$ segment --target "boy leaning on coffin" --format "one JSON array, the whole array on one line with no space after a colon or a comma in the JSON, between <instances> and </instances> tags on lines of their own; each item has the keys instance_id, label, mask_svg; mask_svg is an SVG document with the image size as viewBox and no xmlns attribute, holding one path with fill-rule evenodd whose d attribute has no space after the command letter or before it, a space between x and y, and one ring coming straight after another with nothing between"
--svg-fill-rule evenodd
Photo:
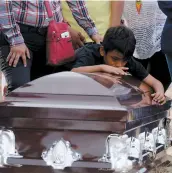
<instances>
[{"instance_id":1,"label":"boy leaning on coffin","mask_svg":"<svg viewBox=\"0 0 172 173\"><path fill-rule=\"evenodd\" d=\"M76 58L72 71L75 72L84 72L88 73L99 72L104 72L112 74L123 75L127 75L129 71L129 73L147 84L154 89L155 93L151 94L153 101L159 104L164 104L166 100L164 93L164 88L162 83L149 74L143 66L133 58L133 53L135 49L136 41L133 32L128 28L124 26L119 26L117 27L112 27L108 29L104 37L102 44L89 44L77 50L75 54Z\"/></svg>"}]
</instances>

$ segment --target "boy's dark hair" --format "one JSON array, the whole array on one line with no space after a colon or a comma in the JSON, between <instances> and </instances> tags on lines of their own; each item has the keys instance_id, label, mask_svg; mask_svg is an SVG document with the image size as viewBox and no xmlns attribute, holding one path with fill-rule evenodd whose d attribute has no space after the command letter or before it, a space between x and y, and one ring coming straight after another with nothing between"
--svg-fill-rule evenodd
<instances>
[{"instance_id":1,"label":"boy's dark hair","mask_svg":"<svg viewBox=\"0 0 172 173\"><path fill-rule=\"evenodd\" d=\"M123 54L125 58L132 56L133 56L134 50L135 50L136 40L132 31L128 28L124 26L119 26L117 27L112 27L107 30L102 44L104 48L105 52L106 53L110 51L116 50Z\"/></svg>"}]
</instances>

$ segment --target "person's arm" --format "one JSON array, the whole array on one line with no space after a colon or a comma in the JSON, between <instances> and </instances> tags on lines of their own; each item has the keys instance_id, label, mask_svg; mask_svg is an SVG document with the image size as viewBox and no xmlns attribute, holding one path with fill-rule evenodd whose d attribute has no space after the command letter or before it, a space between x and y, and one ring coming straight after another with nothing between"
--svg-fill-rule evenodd
<instances>
[{"instance_id":1,"label":"person's arm","mask_svg":"<svg viewBox=\"0 0 172 173\"><path fill-rule=\"evenodd\" d=\"M122 1L111 1L111 26L115 27L113 26L119 26L121 23L121 18L123 13L124 5L124 1L120 0Z\"/></svg>"},{"instance_id":2,"label":"person's arm","mask_svg":"<svg viewBox=\"0 0 172 173\"><path fill-rule=\"evenodd\" d=\"M102 72L114 74L124 75L128 73L124 72L128 70L128 68L124 67L118 68L103 64L97 65L96 64L96 58L100 58L94 55L91 50L93 49L93 45L92 47L88 46L85 46L75 51L75 59L76 59L72 69L73 72L78 72L83 73L83 72L87 73ZM95 44L94 46L96 46Z\"/></svg>"},{"instance_id":3,"label":"person's arm","mask_svg":"<svg viewBox=\"0 0 172 173\"><path fill-rule=\"evenodd\" d=\"M163 104L167 101L166 100L164 93L164 88L161 82L159 81L149 74L143 81L151 87L153 88L155 93L153 94L152 95L154 101L160 103L158 104Z\"/></svg>"},{"instance_id":4,"label":"person's arm","mask_svg":"<svg viewBox=\"0 0 172 173\"><path fill-rule=\"evenodd\" d=\"M102 37L99 35L96 27L94 23L88 14L88 12L85 2L85 0L75 0L77 1L66 0L68 4L73 16L79 25L85 30L92 40L96 42L96 43L100 43L102 41Z\"/></svg>"},{"instance_id":5,"label":"person's arm","mask_svg":"<svg viewBox=\"0 0 172 173\"><path fill-rule=\"evenodd\" d=\"M121 75L125 75L128 74L124 71L129 69L124 67L120 68L114 67L108 65L102 64L100 65L88 66L73 68L72 70L73 72L88 73L102 72L112 74Z\"/></svg>"},{"instance_id":6,"label":"person's arm","mask_svg":"<svg viewBox=\"0 0 172 173\"><path fill-rule=\"evenodd\" d=\"M158 1L159 6L163 13L168 17L172 19L172 1L164 1L160 0L162 1Z\"/></svg>"},{"instance_id":7,"label":"person's arm","mask_svg":"<svg viewBox=\"0 0 172 173\"><path fill-rule=\"evenodd\" d=\"M12 0L1 0L0 3L0 31L5 35L7 40L11 47L12 46L13 46L24 43L24 40L20 32L20 30L15 20L15 18L14 14L12 10Z\"/></svg>"},{"instance_id":8,"label":"person's arm","mask_svg":"<svg viewBox=\"0 0 172 173\"><path fill-rule=\"evenodd\" d=\"M20 34L20 29L15 20L15 18L14 14L12 10L12 0L0 0L0 31L5 35L8 42L10 46L11 46L9 56L8 54L7 61L9 62L9 66L17 67L16 66L20 57L22 58L24 66L28 65L27 64L26 59L26 55L29 59L30 58L30 54L28 49L24 43L24 40L21 33Z\"/></svg>"},{"instance_id":9,"label":"person's arm","mask_svg":"<svg viewBox=\"0 0 172 173\"><path fill-rule=\"evenodd\" d=\"M83 47L75 51L75 62L71 71L76 72L85 73L83 72L87 73L100 72L101 70L101 65L95 65L95 58L93 54L89 51L86 49L90 49L86 46Z\"/></svg>"},{"instance_id":10,"label":"person's arm","mask_svg":"<svg viewBox=\"0 0 172 173\"><path fill-rule=\"evenodd\" d=\"M155 93L153 95L152 93L153 101L157 102L161 104L164 104L165 102L164 89L162 83L149 74L147 71L140 62L137 61L132 57L128 63L129 71L132 75L136 77L141 81L145 82L148 85L153 88Z\"/></svg>"},{"instance_id":11,"label":"person's arm","mask_svg":"<svg viewBox=\"0 0 172 173\"><path fill-rule=\"evenodd\" d=\"M101 66L103 65L96 65L92 66L87 66L75 68L72 69L73 72L85 73L89 73L100 72L102 71L102 67Z\"/></svg>"}]
</instances>

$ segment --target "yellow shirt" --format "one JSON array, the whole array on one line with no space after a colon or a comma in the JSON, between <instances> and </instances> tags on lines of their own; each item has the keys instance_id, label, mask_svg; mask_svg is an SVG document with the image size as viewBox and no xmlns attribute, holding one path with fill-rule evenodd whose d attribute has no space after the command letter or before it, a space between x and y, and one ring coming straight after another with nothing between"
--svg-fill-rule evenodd
<instances>
[{"instance_id":1,"label":"yellow shirt","mask_svg":"<svg viewBox=\"0 0 172 173\"><path fill-rule=\"evenodd\" d=\"M110 1L104 1L86 0L86 4L88 9L89 14L91 18L95 23L96 27L97 28L100 35L104 36L104 35L106 31L109 27L110 21L110 11L111 13ZM91 40L87 34L85 32L77 23L73 17L71 12L66 2L64 1L62 1L62 5L63 15L65 19L69 22L73 29L74 29L81 32L85 37L87 42L90 42Z\"/></svg>"}]
</instances>

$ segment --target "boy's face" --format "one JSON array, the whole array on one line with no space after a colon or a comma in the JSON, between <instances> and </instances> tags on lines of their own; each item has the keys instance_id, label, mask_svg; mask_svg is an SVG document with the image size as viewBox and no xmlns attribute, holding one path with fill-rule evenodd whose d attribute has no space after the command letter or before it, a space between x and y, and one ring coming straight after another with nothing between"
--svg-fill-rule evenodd
<instances>
[{"instance_id":1,"label":"boy's face","mask_svg":"<svg viewBox=\"0 0 172 173\"><path fill-rule=\"evenodd\" d=\"M105 64L115 67L124 67L126 65L127 61L124 60L124 58L123 54L116 50L111 51L106 53L105 52L102 46L100 49L100 53L102 57L103 55L105 63Z\"/></svg>"}]
</instances>

